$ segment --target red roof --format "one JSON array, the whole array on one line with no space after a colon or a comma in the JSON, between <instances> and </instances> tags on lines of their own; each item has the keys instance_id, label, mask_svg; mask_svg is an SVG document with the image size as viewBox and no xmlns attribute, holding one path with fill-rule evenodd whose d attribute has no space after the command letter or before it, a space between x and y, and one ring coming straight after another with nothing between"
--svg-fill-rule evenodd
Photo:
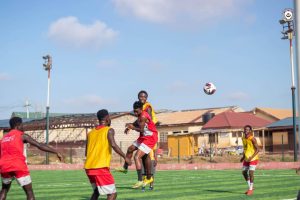
<instances>
[{"instance_id":1,"label":"red roof","mask_svg":"<svg viewBox=\"0 0 300 200\"><path fill-rule=\"evenodd\" d=\"M214 129L235 128L242 128L246 125L250 125L254 128L264 127L272 122L258 117L254 115L251 113L244 113L240 112L240 113L228 111L222 113L217 115L214 117L203 126L202 129Z\"/></svg>"}]
</instances>

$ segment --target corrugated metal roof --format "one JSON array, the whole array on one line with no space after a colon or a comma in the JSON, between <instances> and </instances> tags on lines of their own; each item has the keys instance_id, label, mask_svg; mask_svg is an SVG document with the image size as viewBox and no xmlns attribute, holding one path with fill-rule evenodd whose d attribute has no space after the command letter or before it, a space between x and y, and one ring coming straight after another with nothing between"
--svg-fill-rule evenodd
<instances>
[{"instance_id":1,"label":"corrugated metal roof","mask_svg":"<svg viewBox=\"0 0 300 200\"><path fill-rule=\"evenodd\" d=\"M278 120L285 119L283 118L291 117L293 113L292 114L292 109L284 109L268 108L264 108L258 107L252 110L255 112L256 112L260 110L261 111L271 116L276 118Z\"/></svg>"},{"instance_id":2,"label":"corrugated metal roof","mask_svg":"<svg viewBox=\"0 0 300 200\"><path fill-rule=\"evenodd\" d=\"M5 120L0 120L0 129L9 129L10 127L9 123L9 119L3 119ZM22 119L23 123L26 123L31 121L35 119Z\"/></svg>"},{"instance_id":3,"label":"corrugated metal roof","mask_svg":"<svg viewBox=\"0 0 300 200\"><path fill-rule=\"evenodd\" d=\"M293 125L293 119L292 117L288 117L288 118L283 119L275 122L267 126L267 128L272 128L287 127L292 127ZM299 123L298 116L296 119L296 124L298 124Z\"/></svg>"},{"instance_id":4,"label":"corrugated metal roof","mask_svg":"<svg viewBox=\"0 0 300 200\"><path fill-rule=\"evenodd\" d=\"M235 128L242 128L246 125L250 125L254 128L264 127L272 122L269 121L261 118L260 118L250 113L245 112L241 113L231 112L232 111L227 111L217 115L205 124L202 128L203 130L206 129L214 129Z\"/></svg>"},{"instance_id":5,"label":"corrugated metal roof","mask_svg":"<svg viewBox=\"0 0 300 200\"><path fill-rule=\"evenodd\" d=\"M193 110L187 110L171 112L157 114L156 116L159 122L160 126L173 125L186 124L195 123L199 123L203 122L202 116L206 113L211 113L218 114L226 111L231 110L238 112L243 111L242 109L236 106L231 106L227 107L209 108L208 108Z\"/></svg>"}]
</instances>

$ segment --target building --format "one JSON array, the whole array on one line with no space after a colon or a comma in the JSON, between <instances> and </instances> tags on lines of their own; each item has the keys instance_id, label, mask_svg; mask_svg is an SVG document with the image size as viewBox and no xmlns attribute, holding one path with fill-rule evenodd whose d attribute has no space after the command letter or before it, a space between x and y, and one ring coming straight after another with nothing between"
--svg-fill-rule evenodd
<instances>
[{"instance_id":1,"label":"building","mask_svg":"<svg viewBox=\"0 0 300 200\"><path fill-rule=\"evenodd\" d=\"M277 122L275 121L281 120L288 117L292 117L293 114L291 109L283 109L267 108L263 108L257 107L250 111L251 112L258 117L265 119L272 122Z\"/></svg>"},{"instance_id":2,"label":"building","mask_svg":"<svg viewBox=\"0 0 300 200\"><path fill-rule=\"evenodd\" d=\"M215 115L227 111L240 112L244 110L239 107L235 106L230 106L226 107L208 108L203 109L189 110L177 111L161 113L157 114L157 118L160 124L157 127L159 134L159 142L160 146L164 151L168 151L169 156L178 156L178 147L181 156L187 156L194 155L194 151L196 151L201 143L199 143L197 138L198 137L194 138L193 133L199 131L206 122Z\"/></svg>"},{"instance_id":3,"label":"building","mask_svg":"<svg viewBox=\"0 0 300 200\"><path fill-rule=\"evenodd\" d=\"M293 123L293 117L289 117L273 123L267 126L267 128L270 133L272 137L272 151L275 152L290 151L294 151L294 142ZM298 124L299 123L298 116L296 119L296 124ZM298 126L297 128L297 137L298 135ZM297 144L299 144L299 142L297 139Z\"/></svg>"},{"instance_id":4,"label":"building","mask_svg":"<svg viewBox=\"0 0 300 200\"><path fill-rule=\"evenodd\" d=\"M226 148L226 147L242 145L242 137L243 127L246 125L251 125L254 131L255 136L259 145L263 148L264 152L267 145L268 149L272 144L272 138L270 134L265 132L265 127L272 122L267 120L259 117L251 113L247 112L242 112L238 113L229 111L217 115L208 122L203 126L199 137L204 139L201 141L208 141L208 143L211 143L218 148Z\"/></svg>"}]
</instances>

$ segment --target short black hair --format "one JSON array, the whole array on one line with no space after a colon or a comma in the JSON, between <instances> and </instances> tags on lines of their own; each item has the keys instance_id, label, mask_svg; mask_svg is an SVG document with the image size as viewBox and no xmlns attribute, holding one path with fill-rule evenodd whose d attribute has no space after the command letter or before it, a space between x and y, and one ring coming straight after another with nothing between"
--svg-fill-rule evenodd
<instances>
[{"instance_id":1,"label":"short black hair","mask_svg":"<svg viewBox=\"0 0 300 200\"><path fill-rule=\"evenodd\" d=\"M142 110L143 106L143 102L142 104L140 101L135 101L133 105L133 109L136 109L141 108Z\"/></svg>"},{"instance_id":2,"label":"short black hair","mask_svg":"<svg viewBox=\"0 0 300 200\"><path fill-rule=\"evenodd\" d=\"M148 97L148 93L144 90L141 90L138 94L138 98L139 96L139 95L143 93Z\"/></svg>"},{"instance_id":3,"label":"short black hair","mask_svg":"<svg viewBox=\"0 0 300 200\"><path fill-rule=\"evenodd\" d=\"M12 117L9 121L9 122L11 129L13 129L17 126L21 124L22 124L22 118L18 117Z\"/></svg>"},{"instance_id":4,"label":"short black hair","mask_svg":"<svg viewBox=\"0 0 300 200\"><path fill-rule=\"evenodd\" d=\"M106 109L102 109L97 112L97 117L99 121L103 120L107 115L109 115L108 111Z\"/></svg>"},{"instance_id":5,"label":"short black hair","mask_svg":"<svg viewBox=\"0 0 300 200\"><path fill-rule=\"evenodd\" d=\"M246 125L245 124L244 129L248 127L252 132L252 126L250 125Z\"/></svg>"}]
</instances>

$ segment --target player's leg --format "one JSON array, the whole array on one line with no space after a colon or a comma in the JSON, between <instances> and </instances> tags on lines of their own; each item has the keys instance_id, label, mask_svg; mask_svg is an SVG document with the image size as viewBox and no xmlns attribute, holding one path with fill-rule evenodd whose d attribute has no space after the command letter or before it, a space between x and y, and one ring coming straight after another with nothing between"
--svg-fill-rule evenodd
<instances>
[{"instance_id":1,"label":"player's leg","mask_svg":"<svg viewBox=\"0 0 300 200\"><path fill-rule=\"evenodd\" d=\"M0 194L0 200L5 200L8 192L9 192L10 186L11 188L11 183L13 179L14 174L6 173L1 173L2 184L2 188Z\"/></svg>"},{"instance_id":2,"label":"player's leg","mask_svg":"<svg viewBox=\"0 0 300 200\"><path fill-rule=\"evenodd\" d=\"M107 200L115 200L117 197L117 193L113 193L115 194L108 194L107 196Z\"/></svg>"},{"instance_id":3,"label":"player's leg","mask_svg":"<svg viewBox=\"0 0 300 200\"><path fill-rule=\"evenodd\" d=\"M142 150L138 149L135 154L134 157L134 162L135 160L136 169L138 178L138 182L131 188L139 188L143 185L142 172L142 158L145 154Z\"/></svg>"},{"instance_id":4,"label":"player's leg","mask_svg":"<svg viewBox=\"0 0 300 200\"><path fill-rule=\"evenodd\" d=\"M152 175L151 174L151 160L149 155L148 154L145 160L146 175L147 177L145 178L150 179Z\"/></svg>"},{"instance_id":5,"label":"player's leg","mask_svg":"<svg viewBox=\"0 0 300 200\"><path fill-rule=\"evenodd\" d=\"M0 194L0 200L6 200L6 197L9 190L11 186L11 182L13 181L11 181L6 183L2 182L2 188Z\"/></svg>"},{"instance_id":6,"label":"player's leg","mask_svg":"<svg viewBox=\"0 0 300 200\"><path fill-rule=\"evenodd\" d=\"M35 199L32 187L32 183L29 183L29 184L22 186L22 187L26 194L27 198L27 200L35 200Z\"/></svg>"},{"instance_id":7,"label":"player's leg","mask_svg":"<svg viewBox=\"0 0 300 200\"><path fill-rule=\"evenodd\" d=\"M253 194L254 186L253 188L254 182L254 173L258 162L257 160L255 161L251 161L249 165L249 178L250 182L249 189L247 193L247 195L251 195Z\"/></svg>"},{"instance_id":8,"label":"player's leg","mask_svg":"<svg viewBox=\"0 0 300 200\"><path fill-rule=\"evenodd\" d=\"M99 193L98 189L96 188L95 188L93 193L90 199L91 200L98 200L100 194Z\"/></svg>"},{"instance_id":9,"label":"player's leg","mask_svg":"<svg viewBox=\"0 0 300 200\"><path fill-rule=\"evenodd\" d=\"M32 187L32 183L31 178L29 172L30 171L16 171L15 174L16 179L18 183L23 189L26 194L27 198L27 200L33 200L35 199L34 194Z\"/></svg>"},{"instance_id":10,"label":"player's leg","mask_svg":"<svg viewBox=\"0 0 300 200\"><path fill-rule=\"evenodd\" d=\"M155 162L157 162L155 160L151 160L151 175L153 179L153 182L150 183L150 190L153 190L154 188L154 182L155 178L154 177L156 170Z\"/></svg>"}]
</instances>

